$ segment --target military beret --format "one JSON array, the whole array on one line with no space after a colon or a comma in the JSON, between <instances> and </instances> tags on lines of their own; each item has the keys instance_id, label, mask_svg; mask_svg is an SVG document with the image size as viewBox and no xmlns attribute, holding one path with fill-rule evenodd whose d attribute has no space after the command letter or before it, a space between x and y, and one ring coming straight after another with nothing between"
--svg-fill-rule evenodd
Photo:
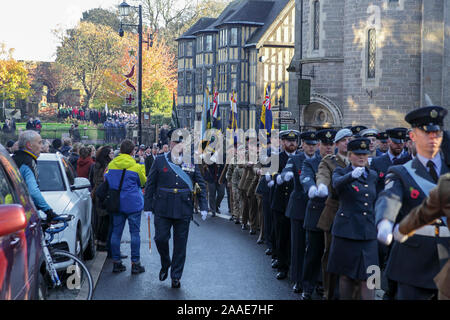
<instances>
[{"instance_id":1,"label":"military beret","mask_svg":"<svg viewBox=\"0 0 450 320\"><path fill-rule=\"evenodd\" d=\"M339 130L336 135L334 141L335 143L343 139L344 138L348 137L352 137L352 135L353 135L351 130L347 128L345 128L340 130Z\"/></svg>"}]
</instances>

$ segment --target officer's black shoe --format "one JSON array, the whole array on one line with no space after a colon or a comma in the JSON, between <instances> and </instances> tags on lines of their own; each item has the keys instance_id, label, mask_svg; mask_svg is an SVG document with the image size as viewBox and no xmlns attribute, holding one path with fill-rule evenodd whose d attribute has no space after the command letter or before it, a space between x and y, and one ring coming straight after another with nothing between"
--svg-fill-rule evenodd
<instances>
[{"instance_id":1,"label":"officer's black shoe","mask_svg":"<svg viewBox=\"0 0 450 320\"><path fill-rule=\"evenodd\" d=\"M126 270L126 266L121 263L123 262L117 262L119 263L114 262L113 265L113 273L117 273L124 272Z\"/></svg>"},{"instance_id":2,"label":"officer's black shoe","mask_svg":"<svg viewBox=\"0 0 450 320\"><path fill-rule=\"evenodd\" d=\"M172 279L172 288L180 288L181 284L179 279Z\"/></svg>"},{"instance_id":3,"label":"officer's black shoe","mask_svg":"<svg viewBox=\"0 0 450 320\"><path fill-rule=\"evenodd\" d=\"M236 224L240 224L240 222L238 218L236 218L235 223Z\"/></svg>"},{"instance_id":4,"label":"officer's black shoe","mask_svg":"<svg viewBox=\"0 0 450 320\"><path fill-rule=\"evenodd\" d=\"M253 229L250 229L249 235L250 234L251 235L255 235L256 233L257 232Z\"/></svg>"},{"instance_id":5,"label":"officer's black shoe","mask_svg":"<svg viewBox=\"0 0 450 320\"><path fill-rule=\"evenodd\" d=\"M302 300L312 300L311 294L309 293L303 292L300 298Z\"/></svg>"},{"instance_id":6,"label":"officer's black shoe","mask_svg":"<svg viewBox=\"0 0 450 320\"><path fill-rule=\"evenodd\" d=\"M229 219L229 221L233 221L234 220L234 216L231 216Z\"/></svg>"},{"instance_id":7,"label":"officer's black shoe","mask_svg":"<svg viewBox=\"0 0 450 320\"><path fill-rule=\"evenodd\" d=\"M301 293L302 291L301 285L299 283L295 283L293 287L293 292L296 293Z\"/></svg>"},{"instance_id":8,"label":"officer's black shoe","mask_svg":"<svg viewBox=\"0 0 450 320\"><path fill-rule=\"evenodd\" d=\"M165 281L167 279L168 275L168 270L161 269L159 275L159 280L161 281Z\"/></svg>"},{"instance_id":9,"label":"officer's black shoe","mask_svg":"<svg viewBox=\"0 0 450 320\"><path fill-rule=\"evenodd\" d=\"M212 212L212 217L216 217L216 213L214 212Z\"/></svg>"},{"instance_id":10,"label":"officer's black shoe","mask_svg":"<svg viewBox=\"0 0 450 320\"><path fill-rule=\"evenodd\" d=\"M269 247L267 250L266 248L265 254L268 255L272 255L272 251Z\"/></svg>"},{"instance_id":11,"label":"officer's black shoe","mask_svg":"<svg viewBox=\"0 0 450 320\"><path fill-rule=\"evenodd\" d=\"M244 230L248 230L248 227L244 224L243 223L241 229Z\"/></svg>"},{"instance_id":12,"label":"officer's black shoe","mask_svg":"<svg viewBox=\"0 0 450 320\"><path fill-rule=\"evenodd\" d=\"M145 272L145 268L139 263L133 263L132 266L132 274L139 274Z\"/></svg>"},{"instance_id":13,"label":"officer's black shoe","mask_svg":"<svg viewBox=\"0 0 450 320\"><path fill-rule=\"evenodd\" d=\"M263 244L264 242L264 240L260 239L258 239L257 242L257 244Z\"/></svg>"},{"instance_id":14,"label":"officer's black shoe","mask_svg":"<svg viewBox=\"0 0 450 320\"><path fill-rule=\"evenodd\" d=\"M279 280L285 279L287 276L287 272L285 271L281 271L277 273L276 278Z\"/></svg>"},{"instance_id":15,"label":"officer's black shoe","mask_svg":"<svg viewBox=\"0 0 450 320\"><path fill-rule=\"evenodd\" d=\"M278 260L275 259L275 260L272 264L271 266L273 266L271 267L275 269L278 268L279 264Z\"/></svg>"},{"instance_id":16,"label":"officer's black shoe","mask_svg":"<svg viewBox=\"0 0 450 320\"><path fill-rule=\"evenodd\" d=\"M129 256L121 253L120 256L121 259L127 259L128 257Z\"/></svg>"}]
</instances>

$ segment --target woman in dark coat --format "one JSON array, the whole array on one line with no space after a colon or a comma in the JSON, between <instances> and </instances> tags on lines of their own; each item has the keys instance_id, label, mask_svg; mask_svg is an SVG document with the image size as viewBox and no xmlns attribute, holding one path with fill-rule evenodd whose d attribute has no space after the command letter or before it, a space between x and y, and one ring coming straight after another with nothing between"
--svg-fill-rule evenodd
<instances>
[{"instance_id":1,"label":"woman in dark coat","mask_svg":"<svg viewBox=\"0 0 450 320\"><path fill-rule=\"evenodd\" d=\"M105 251L109 248L108 244L108 240L110 224L110 217L107 211L101 208L100 202L94 197L96 189L104 182L104 174L107 168L109 163L113 157L113 149L109 146L105 146L98 149L96 156L96 162L91 171L90 176L91 185L93 189L92 194L94 206L95 221L96 221L94 228L98 245L97 249L100 251Z\"/></svg>"},{"instance_id":2,"label":"woman in dark coat","mask_svg":"<svg viewBox=\"0 0 450 320\"><path fill-rule=\"evenodd\" d=\"M333 223L332 232L332 240L328 264L328 272L340 275L339 285L340 299L354 299L373 300L375 291L367 287L367 278L372 275L378 264L378 256L377 233L375 223L374 205L376 198L376 183L378 178L376 172L367 168L370 143L369 139L359 138L348 143L348 158L352 164L345 168L339 167L335 169L332 180L333 186L338 193L340 205Z\"/></svg>"},{"instance_id":3,"label":"woman in dark coat","mask_svg":"<svg viewBox=\"0 0 450 320\"><path fill-rule=\"evenodd\" d=\"M89 178L89 172L91 167L94 163L94 161L91 156L91 149L87 147L82 147L80 150L80 156L77 162L77 173L78 177L83 178Z\"/></svg>"}]
</instances>

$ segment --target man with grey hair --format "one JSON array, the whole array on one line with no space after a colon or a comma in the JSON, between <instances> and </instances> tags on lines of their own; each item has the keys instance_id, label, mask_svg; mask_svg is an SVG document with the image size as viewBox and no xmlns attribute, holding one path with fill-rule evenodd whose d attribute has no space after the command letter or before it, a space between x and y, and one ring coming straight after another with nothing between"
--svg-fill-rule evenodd
<instances>
[{"instance_id":1,"label":"man with grey hair","mask_svg":"<svg viewBox=\"0 0 450 320\"><path fill-rule=\"evenodd\" d=\"M49 221L56 216L56 215L43 197L39 188L38 181L37 159L41 153L42 143L42 139L39 133L30 130L22 133L19 137L18 144L19 150L14 153L13 158L27 186L32 199L36 207L46 213L47 217Z\"/></svg>"}]
</instances>

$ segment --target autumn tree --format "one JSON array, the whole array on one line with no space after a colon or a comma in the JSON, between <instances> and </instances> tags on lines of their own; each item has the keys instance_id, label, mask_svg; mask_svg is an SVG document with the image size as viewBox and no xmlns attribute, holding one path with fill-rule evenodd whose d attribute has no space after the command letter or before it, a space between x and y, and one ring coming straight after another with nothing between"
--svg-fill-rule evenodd
<instances>
[{"instance_id":1,"label":"autumn tree","mask_svg":"<svg viewBox=\"0 0 450 320\"><path fill-rule=\"evenodd\" d=\"M31 89L28 80L28 72L23 63L16 61L13 57L14 49L7 49L5 44L0 43L0 99L5 100L13 100L11 101L26 99L31 93Z\"/></svg>"},{"instance_id":2,"label":"autumn tree","mask_svg":"<svg viewBox=\"0 0 450 320\"><path fill-rule=\"evenodd\" d=\"M123 52L123 41L118 35L116 31L107 26L96 24L89 22L80 22L76 27L65 32L58 33L61 44L57 49L57 57L56 62L62 66L66 78L72 80L75 85L79 84L85 93L85 106L88 107L90 103L96 96L107 78L109 72L114 73L119 71L120 67L120 59Z\"/></svg>"}]
</instances>

